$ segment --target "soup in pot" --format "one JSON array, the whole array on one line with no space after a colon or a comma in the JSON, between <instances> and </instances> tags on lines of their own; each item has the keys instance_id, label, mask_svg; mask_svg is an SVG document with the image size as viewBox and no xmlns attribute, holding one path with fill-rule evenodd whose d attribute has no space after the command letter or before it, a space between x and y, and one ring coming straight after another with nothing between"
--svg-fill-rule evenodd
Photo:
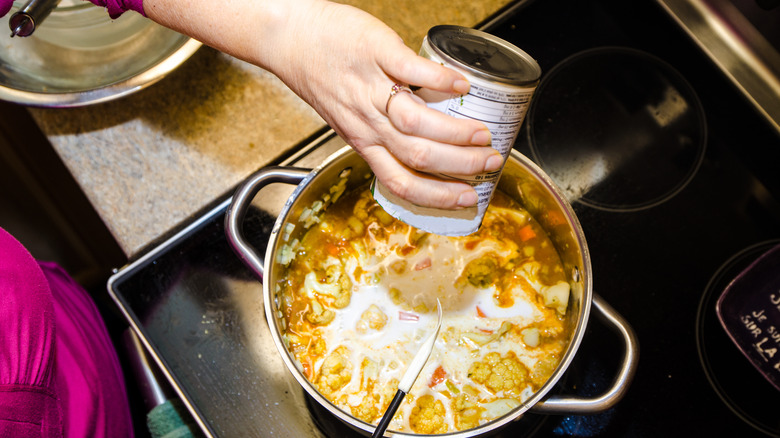
<instances>
[{"instance_id":1,"label":"soup in pot","mask_svg":"<svg viewBox=\"0 0 780 438\"><path fill-rule=\"evenodd\" d=\"M390 424L388 429L423 434L436 434L473 428L499 417L519 406L545 383L561 359L571 337L564 320L570 291L558 253L540 225L517 203L497 190L478 233L462 237L446 237L422 232L394 219L373 200L368 185L343 194L344 184L339 184L326 200L303 212L297 225L307 229L301 238L285 243L276 258L286 269L275 287L282 320L282 338L304 374L321 394L342 410L366 422L377 424L391 401L406 367L436 323L436 298L441 301L444 314L441 330L428 362ZM293 226L289 224L284 237L288 241Z\"/></svg>"}]
</instances>

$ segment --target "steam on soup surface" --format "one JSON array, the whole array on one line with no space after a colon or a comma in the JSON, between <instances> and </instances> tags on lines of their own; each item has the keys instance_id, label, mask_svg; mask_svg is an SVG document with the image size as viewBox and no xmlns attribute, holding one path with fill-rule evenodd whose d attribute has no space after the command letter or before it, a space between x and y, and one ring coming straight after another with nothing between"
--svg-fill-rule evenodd
<instances>
[{"instance_id":1,"label":"steam on soup surface","mask_svg":"<svg viewBox=\"0 0 780 438\"><path fill-rule=\"evenodd\" d=\"M503 415L519 405L543 385L557 365L570 339L563 322L569 295L561 261L548 237L532 216L506 196L497 191L478 232L464 237L446 237L422 232L390 217L372 198L367 185L342 196L317 215L305 212L301 221L308 229L301 239L284 245L278 260L286 265L286 273L277 285L277 296L283 313L284 341L298 362L303 373L324 396L345 411L369 423L377 423L396 392L398 382L425 337L432 332L436 321L436 297L441 300L444 312L443 324L431 357L391 423L390 430L434 434L470 429Z\"/></svg>"}]
</instances>

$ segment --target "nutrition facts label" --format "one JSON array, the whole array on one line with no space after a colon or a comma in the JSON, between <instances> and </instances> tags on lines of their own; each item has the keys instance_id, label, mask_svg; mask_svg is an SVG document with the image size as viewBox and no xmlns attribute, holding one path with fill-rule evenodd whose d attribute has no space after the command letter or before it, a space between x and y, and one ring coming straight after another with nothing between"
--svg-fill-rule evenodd
<instances>
[{"instance_id":1,"label":"nutrition facts label","mask_svg":"<svg viewBox=\"0 0 780 438\"><path fill-rule=\"evenodd\" d=\"M515 92L506 92L487 89L473 84L468 95L450 99L447 103L446 109L442 112L461 118L470 118L484 122L492 133L492 147L500 151L505 157L513 145L519 131L520 126L525 116L533 93L533 89L522 89Z\"/></svg>"},{"instance_id":2,"label":"nutrition facts label","mask_svg":"<svg viewBox=\"0 0 780 438\"><path fill-rule=\"evenodd\" d=\"M530 103L534 88L525 88L515 87L504 90L482 86L472 82L470 92L466 95L453 97L448 100L428 103L429 107L455 117L475 119L484 123L490 131L492 136L492 147L500 152L506 159L516 139ZM486 204L490 201L493 186L502 172L496 171L480 174L469 178L459 177L455 178L473 186L477 192L480 204ZM442 175L447 177L454 178L448 175Z\"/></svg>"}]
</instances>

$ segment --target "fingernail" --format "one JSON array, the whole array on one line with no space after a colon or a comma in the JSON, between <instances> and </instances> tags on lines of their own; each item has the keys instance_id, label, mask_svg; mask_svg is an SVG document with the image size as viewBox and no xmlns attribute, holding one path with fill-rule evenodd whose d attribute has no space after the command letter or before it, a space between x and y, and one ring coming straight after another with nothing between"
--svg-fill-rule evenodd
<instances>
[{"instance_id":1,"label":"fingernail","mask_svg":"<svg viewBox=\"0 0 780 438\"><path fill-rule=\"evenodd\" d=\"M489 172L495 171L500 169L504 162L503 156L499 153L490 156L486 161L484 171Z\"/></svg>"},{"instance_id":2,"label":"fingernail","mask_svg":"<svg viewBox=\"0 0 780 438\"><path fill-rule=\"evenodd\" d=\"M459 197L457 203L459 207L471 207L476 205L478 199L475 190L471 190L462 193Z\"/></svg>"},{"instance_id":3,"label":"fingernail","mask_svg":"<svg viewBox=\"0 0 780 438\"><path fill-rule=\"evenodd\" d=\"M473 135L471 140L471 144L480 146L487 145L491 145L491 132L487 129L481 129Z\"/></svg>"},{"instance_id":4,"label":"fingernail","mask_svg":"<svg viewBox=\"0 0 780 438\"><path fill-rule=\"evenodd\" d=\"M460 94L466 94L468 93L470 89L470 85L468 81L461 79L460 80L456 80L453 84L453 91Z\"/></svg>"}]
</instances>

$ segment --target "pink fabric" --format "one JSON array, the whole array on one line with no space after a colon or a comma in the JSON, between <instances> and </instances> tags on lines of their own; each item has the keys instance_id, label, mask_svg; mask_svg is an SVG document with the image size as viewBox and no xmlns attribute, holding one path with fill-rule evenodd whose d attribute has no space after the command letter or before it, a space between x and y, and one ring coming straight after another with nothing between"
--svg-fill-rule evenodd
<instances>
[{"instance_id":1,"label":"pink fabric","mask_svg":"<svg viewBox=\"0 0 780 438\"><path fill-rule=\"evenodd\" d=\"M20 243L0 228L0 436L27 437L35 436L56 437L62 436L60 413L54 384L56 348L55 340L55 318L51 292L46 278L36 262Z\"/></svg>"},{"instance_id":2,"label":"pink fabric","mask_svg":"<svg viewBox=\"0 0 780 438\"><path fill-rule=\"evenodd\" d=\"M134 436L124 381L117 356L99 312L87 292L54 263L37 263L21 244L0 228L0 437L130 437Z\"/></svg>"},{"instance_id":3,"label":"pink fabric","mask_svg":"<svg viewBox=\"0 0 780 438\"><path fill-rule=\"evenodd\" d=\"M6 15L10 10L13 4L13 0L0 0L0 17L2 17Z\"/></svg>"},{"instance_id":4,"label":"pink fabric","mask_svg":"<svg viewBox=\"0 0 780 438\"><path fill-rule=\"evenodd\" d=\"M110 17L114 19L119 17L123 13L130 10L135 11L146 17L143 6L143 0L89 0L96 5L106 7Z\"/></svg>"},{"instance_id":5,"label":"pink fabric","mask_svg":"<svg viewBox=\"0 0 780 438\"><path fill-rule=\"evenodd\" d=\"M122 13L131 10L137 12L146 17L143 6L143 0L89 0L97 6L106 7L110 17L114 19L118 18ZM0 17L5 16L10 10L13 4L13 0L0 0Z\"/></svg>"}]
</instances>

